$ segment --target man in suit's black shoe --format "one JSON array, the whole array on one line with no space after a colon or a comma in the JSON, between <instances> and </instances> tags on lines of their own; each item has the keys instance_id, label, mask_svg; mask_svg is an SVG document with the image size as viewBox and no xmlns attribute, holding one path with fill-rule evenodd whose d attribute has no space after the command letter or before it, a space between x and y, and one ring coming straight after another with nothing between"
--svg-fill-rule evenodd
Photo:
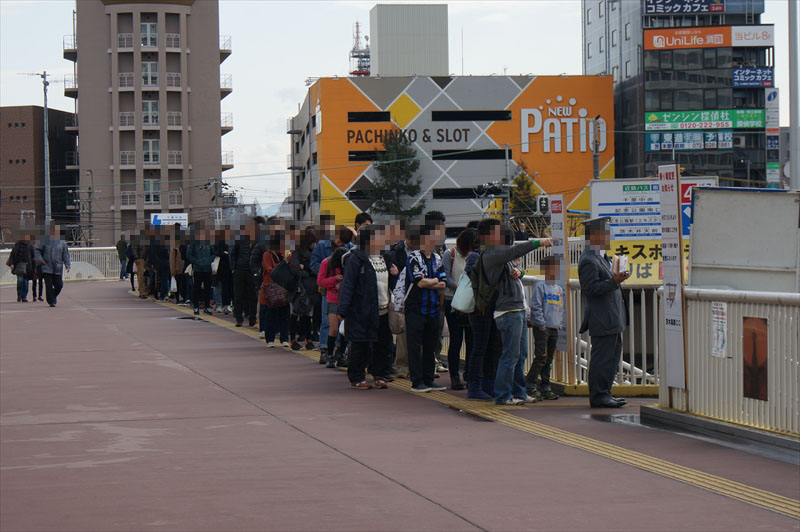
<instances>
[{"instance_id":1,"label":"man in suit's black shoe","mask_svg":"<svg viewBox=\"0 0 800 532\"><path fill-rule=\"evenodd\" d=\"M617 401L610 398L599 402L594 403L590 403L591 408L620 408L627 403Z\"/></svg>"}]
</instances>

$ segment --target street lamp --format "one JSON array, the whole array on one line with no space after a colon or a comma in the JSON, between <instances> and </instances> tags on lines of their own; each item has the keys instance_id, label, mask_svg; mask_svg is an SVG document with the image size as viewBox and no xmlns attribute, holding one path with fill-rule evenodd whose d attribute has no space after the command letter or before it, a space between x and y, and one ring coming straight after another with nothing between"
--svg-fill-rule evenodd
<instances>
[{"instance_id":1,"label":"street lamp","mask_svg":"<svg viewBox=\"0 0 800 532\"><path fill-rule=\"evenodd\" d=\"M747 179L746 177L747 183L747 187L750 188L751 186L751 164L752 164L750 160L746 160L742 159L739 162L746 165L746 171Z\"/></svg>"}]
</instances>

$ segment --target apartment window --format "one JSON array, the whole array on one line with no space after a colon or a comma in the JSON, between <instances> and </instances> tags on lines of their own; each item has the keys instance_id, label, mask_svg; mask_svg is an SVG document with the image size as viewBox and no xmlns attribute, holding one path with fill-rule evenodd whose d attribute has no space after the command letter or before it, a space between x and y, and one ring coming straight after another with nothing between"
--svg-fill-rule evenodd
<instances>
[{"instance_id":1,"label":"apartment window","mask_svg":"<svg viewBox=\"0 0 800 532\"><path fill-rule=\"evenodd\" d=\"M142 86L158 86L158 62L142 62Z\"/></svg>"},{"instance_id":2,"label":"apartment window","mask_svg":"<svg viewBox=\"0 0 800 532\"><path fill-rule=\"evenodd\" d=\"M8 123L8 128L12 128L12 123Z\"/></svg>"},{"instance_id":3,"label":"apartment window","mask_svg":"<svg viewBox=\"0 0 800 532\"><path fill-rule=\"evenodd\" d=\"M618 46L617 45L617 30L612 30L611 35L611 43L612 47Z\"/></svg>"},{"instance_id":4,"label":"apartment window","mask_svg":"<svg viewBox=\"0 0 800 532\"><path fill-rule=\"evenodd\" d=\"M26 159L22 159L22 164L26 164L27 163Z\"/></svg>"},{"instance_id":5,"label":"apartment window","mask_svg":"<svg viewBox=\"0 0 800 532\"><path fill-rule=\"evenodd\" d=\"M605 39L602 35L599 39L599 51L600 53L604 52L605 48Z\"/></svg>"},{"instance_id":6,"label":"apartment window","mask_svg":"<svg viewBox=\"0 0 800 532\"><path fill-rule=\"evenodd\" d=\"M142 47L157 47L157 23L149 22L145 23L141 23L140 27L141 35L141 43Z\"/></svg>"},{"instance_id":7,"label":"apartment window","mask_svg":"<svg viewBox=\"0 0 800 532\"><path fill-rule=\"evenodd\" d=\"M26 127L26 123L22 122L24 123L21 123L21 127L24 128Z\"/></svg>"},{"instance_id":8,"label":"apartment window","mask_svg":"<svg viewBox=\"0 0 800 532\"><path fill-rule=\"evenodd\" d=\"M144 164L158 164L160 161L160 141L157 139L146 139L143 141L144 155Z\"/></svg>"},{"instance_id":9,"label":"apartment window","mask_svg":"<svg viewBox=\"0 0 800 532\"><path fill-rule=\"evenodd\" d=\"M316 165L317 163L318 165L318 159L317 152L313 152L312 155L312 164Z\"/></svg>"},{"instance_id":10,"label":"apartment window","mask_svg":"<svg viewBox=\"0 0 800 532\"><path fill-rule=\"evenodd\" d=\"M625 63L625 77L628 78L631 76L630 68L631 64L631 61L629 60L628 59Z\"/></svg>"},{"instance_id":11,"label":"apartment window","mask_svg":"<svg viewBox=\"0 0 800 532\"><path fill-rule=\"evenodd\" d=\"M151 125L159 125L158 100L143 100L142 103L142 122L144 126Z\"/></svg>"},{"instance_id":12,"label":"apartment window","mask_svg":"<svg viewBox=\"0 0 800 532\"><path fill-rule=\"evenodd\" d=\"M626 40L630 40L630 23L626 23L624 27L625 39Z\"/></svg>"},{"instance_id":13,"label":"apartment window","mask_svg":"<svg viewBox=\"0 0 800 532\"><path fill-rule=\"evenodd\" d=\"M612 69L612 76L614 81L618 81L619 77L619 67L617 66L613 66Z\"/></svg>"},{"instance_id":14,"label":"apartment window","mask_svg":"<svg viewBox=\"0 0 800 532\"><path fill-rule=\"evenodd\" d=\"M19 123L16 123L15 122L14 127L17 128L19 127Z\"/></svg>"},{"instance_id":15,"label":"apartment window","mask_svg":"<svg viewBox=\"0 0 800 532\"><path fill-rule=\"evenodd\" d=\"M586 10L586 25L591 24L591 10L590 8Z\"/></svg>"},{"instance_id":16,"label":"apartment window","mask_svg":"<svg viewBox=\"0 0 800 532\"><path fill-rule=\"evenodd\" d=\"M143 179L144 199L144 203L149 204L160 203L160 179Z\"/></svg>"},{"instance_id":17,"label":"apartment window","mask_svg":"<svg viewBox=\"0 0 800 532\"><path fill-rule=\"evenodd\" d=\"M601 0L598 3L598 17L602 18L604 16L603 1Z\"/></svg>"},{"instance_id":18,"label":"apartment window","mask_svg":"<svg viewBox=\"0 0 800 532\"><path fill-rule=\"evenodd\" d=\"M618 0L609 0L610 4L609 4L612 11L616 10L616 1Z\"/></svg>"},{"instance_id":19,"label":"apartment window","mask_svg":"<svg viewBox=\"0 0 800 532\"><path fill-rule=\"evenodd\" d=\"M592 56L592 43L588 43L587 46L587 58L591 58Z\"/></svg>"}]
</instances>

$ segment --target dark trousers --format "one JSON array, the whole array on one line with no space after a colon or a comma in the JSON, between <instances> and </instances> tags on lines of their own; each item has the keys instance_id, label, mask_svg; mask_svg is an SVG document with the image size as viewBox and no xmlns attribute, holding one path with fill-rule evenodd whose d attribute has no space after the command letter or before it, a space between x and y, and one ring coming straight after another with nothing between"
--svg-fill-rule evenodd
<instances>
[{"instance_id":1,"label":"dark trousers","mask_svg":"<svg viewBox=\"0 0 800 532\"><path fill-rule=\"evenodd\" d=\"M37 296L37 286L38 288L38 297L42 297L44 290L44 281L43 274L39 274L38 277L35 277L32 283L33 296L35 300Z\"/></svg>"},{"instance_id":2,"label":"dark trousers","mask_svg":"<svg viewBox=\"0 0 800 532\"><path fill-rule=\"evenodd\" d=\"M245 316L253 323L256 319L257 293L251 276L246 269L242 271L237 270L233 274L234 310L234 317L237 322L243 322Z\"/></svg>"},{"instance_id":3,"label":"dark trousers","mask_svg":"<svg viewBox=\"0 0 800 532\"><path fill-rule=\"evenodd\" d=\"M176 303L180 303L186 301L187 297L187 289L186 278L189 277L185 274L182 273L175 275L176 286L175 297Z\"/></svg>"},{"instance_id":4,"label":"dark trousers","mask_svg":"<svg viewBox=\"0 0 800 532\"><path fill-rule=\"evenodd\" d=\"M171 275L169 270L161 270L156 272L157 280L158 292L157 298L166 300L168 296L170 287Z\"/></svg>"},{"instance_id":5,"label":"dark trousers","mask_svg":"<svg viewBox=\"0 0 800 532\"><path fill-rule=\"evenodd\" d=\"M550 391L550 377L553 358L558 338L558 329L552 328L546 328L543 332L539 327L534 327L533 332L535 344L534 351L534 359L526 377L526 383L531 387L535 386L541 376L541 383L538 388L542 391Z\"/></svg>"},{"instance_id":6,"label":"dark trousers","mask_svg":"<svg viewBox=\"0 0 800 532\"><path fill-rule=\"evenodd\" d=\"M590 398L590 403L600 403L611 398L611 388L620 363L622 351L622 335L617 333L612 335L598 336L591 336L591 358L588 373L588 382Z\"/></svg>"},{"instance_id":7,"label":"dark trousers","mask_svg":"<svg viewBox=\"0 0 800 532\"><path fill-rule=\"evenodd\" d=\"M321 343L325 339L319 339L318 335L321 325L322 318L321 309L321 303L322 297L318 294L314 297L312 297L313 307L313 311L311 329L311 340L320 340Z\"/></svg>"},{"instance_id":8,"label":"dark trousers","mask_svg":"<svg viewBox=\"0 0 800 532\"><path fill-rule=\"evenodd\" d=\"M376 341L370 341L350 340L351 349L347 372L350 383L359 383L365 379L365 372L367 368L374 378L387 378L391 363L391 355L392 335L389 328L388 313L379 317L379 321Z\"/></svg>"},{"instance_id":9,"label":"dark trousers","mask_svg":"<svg viewBox=\"0 0 800 532\"><path fill-rule=\"evenodd\" d=\"M434 351L436 346L439 323L439 317L429 317L414 311L407 311L405 315L406 329L406 338L408 349L408 361L411 385L432 385L434 381L435 366L434 361Z\"/></svg>"},{"instance_id":10,"label":"dark trousers","mask_svg":"<svg viewBox=\"0 0 800 532\"><path fill-rule=\"evenodd\" d=\"M458 376L460 368L460 355L462 344L466 343L466 360L465 367L468 367L472 348L473 340L468 315L454 310L451 306L452 300L445 300L445 315L447 322L449 332L448 365L449 372L452 377Z\"/></svg>"},{"instance_id":11,"label":"dark trousers","mask_svg":"<svg viewBox=\"0 0 800 532\"><path fill-rule=\"evenodd\" d=\"M304 341L312 341L311 322L311 317L306 315L302 316L291 314L289 324L289 335L292 341L296 339L301 342Z\"/></svg>"},{"instance_id":12,"label":"dark trousers","mask_svg":"<svg viewBox=\"0 0 800 532\"><path fill-rule=\"evenodd\" d=\"M211 272L194 272L193 301L194 308L205 307L210 307L211 281L212 276Z\"/></svg>"},{"instance_id":13,"label":"dark trousers","mask_svg":"<svg viewBox=\"0 0 800 532\"><path fill-rule=\"evenodd\" d=\"M57 298L63 287L63 280L62 275L59 275L47 273L43 273L46 293L46 301L50 304L56 305L57 301Z\"/></svg>"},{"instance_id":14,"label":"dark trousers","mask_svg":"<svg viewBox=\"0 0 800 532\"><path fill-rule=\"evenodd\" d=\"M496 373L496 361L502 346L499 333L492 315L484 316L476 311L469 315L470 328L473 340L468 362L467 371L465 378L469 381L476 381L482 379L494 381Z\"/></svg>"},{"instance_id":15,"label":"dark trousers","mask_svg":"<svg viewBox=\"0 0 800 532\"><path fill-rule=\"evenodd\" d=\"M232 300L233 284L233 279L232 274L226 272L224 275L217 274L217 287L221 292L221 305L224 307L230 305Z\"/></svg>"},{"instance_id":16,"label":"dark trousers","mask_svg":"<svg viewBox=\"0 0 800 532\"><path fill-rule=\"evenodd\" d=\"M289 305L275 308L266 308L266 326L265 328L266 342L269 343L275 340L277 334L281 342L288 342Z\"/></svg>"}]
</instances>

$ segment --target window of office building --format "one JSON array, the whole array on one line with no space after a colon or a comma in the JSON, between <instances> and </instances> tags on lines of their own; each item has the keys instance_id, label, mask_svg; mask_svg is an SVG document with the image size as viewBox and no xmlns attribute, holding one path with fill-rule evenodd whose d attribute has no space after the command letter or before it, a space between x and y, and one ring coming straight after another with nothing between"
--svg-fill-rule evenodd
<instances>
[{"instance_id":1,"label":"window of office building","mask_svg":"<svg viewBox=\"0 0 800 532\"><path fill-rule=\"evenodd\" d=\"M160 161L160 141L157 139L143 139L144 161L145 164L158 164Z\"/></svg>"},{"instance_id":2,"label":"window of office building","mask_svg":"<svg viewBox=\"0 0 800 532\"><path fill-rule=\"evenodd\" d=\"M158 100L142 100L142 122L144 126L151 125L159 125Z\"/></svg>"},{"instance_id":3,"label":"window of office building","mask_svg":"<svg viewBox=\"0 0 800 532\"><path fill-rule=\"evenodd\" d=\"M142 62L142 85L148 87L158 87L158 62Z\"/></svg>"},{"instance_id":4,"label":"window of office building","mask_svg":"<svg viewBox=\"0 0 800 532\"><path fill-rule=\"evenodd\" d=\"M699 110L703 109L703 91L699 89L695 89L691 90L681 90L675 91L674 102L676 109L683 110Z\"/></svg>"},{"instance_id":5,"label":"window of office building","mask_svg":"<svg viewBox=\"0 0 800 532\"><path fill-rule=\"evenodd\" d=\"M144 204L155 204L160 203L160 179L143 179Z\"/></svg>"}]
</instances>

